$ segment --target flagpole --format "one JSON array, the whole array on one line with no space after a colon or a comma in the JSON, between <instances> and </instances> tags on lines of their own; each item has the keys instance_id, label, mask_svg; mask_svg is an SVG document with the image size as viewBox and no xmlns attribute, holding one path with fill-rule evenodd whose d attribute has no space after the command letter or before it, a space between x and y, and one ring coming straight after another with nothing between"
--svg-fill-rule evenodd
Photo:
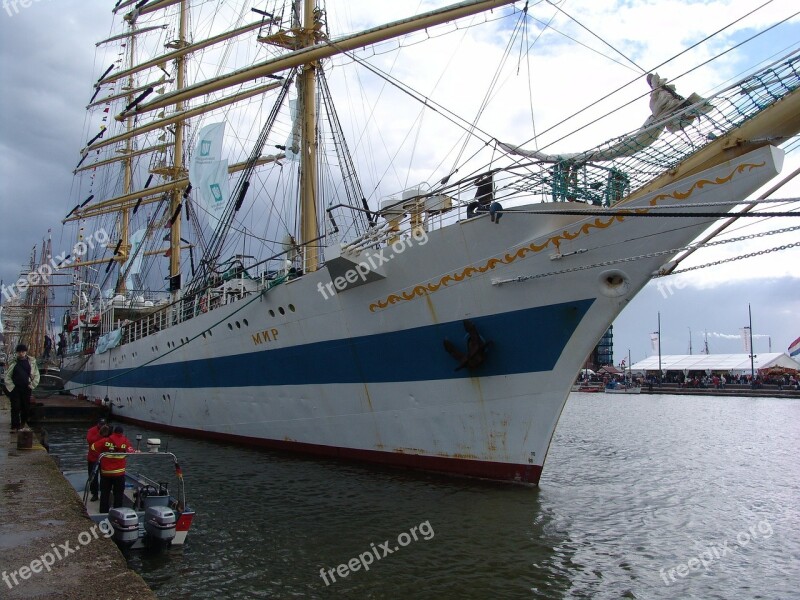
<instances>
[{"instance_id":1,"label":"flagpole","mask_svg":"<svg viewBox=\"0 0 800 600\"><path fill-rule=\"evenodd\" d=\"M661 347L661 329L660 310L658 313L658 354L659 360L659 382L661 382L662 376L662 370Z\"/></svg>"},{"instance_id":2,"label":"flagpole","mask_svg":"<svg viewBox=\"0 0 800 600\"><path fill-rule=\"evenodd\" d=\"M750 351L751 371L751 381L755 382L754 367L754 350L753 343L752 324L752 320L751 305L748 303L749 325Z\"/></svg>"}]
</instances>

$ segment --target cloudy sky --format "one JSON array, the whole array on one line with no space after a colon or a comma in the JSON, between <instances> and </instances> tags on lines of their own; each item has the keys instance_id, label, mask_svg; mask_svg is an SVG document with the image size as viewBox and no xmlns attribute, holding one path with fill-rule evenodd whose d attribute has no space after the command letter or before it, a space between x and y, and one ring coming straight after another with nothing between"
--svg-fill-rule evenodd
<instances>
[{"instance_id":1,"label":"cloudy sky","mask_svg":"<svg viewBox=\"0 0 800 600\"><path fill-rule=\"evenodd\" d=\"M92 84L107 66L95 54L95 42L110 34L112 0L33 0L26 9L13 1L0 5L0 114L0 278L7 284L17 279L21 265L29 260L31 251L51 227L54 251L71 247L73 233L59 222L75 203L78 194L72 172L79 159L78 151L96 129L84 108L92 94ZM551 24L534 46L535 63L519 63L523 71L532 68L535 85L524 83L518 105L490 106L479 126L504 141L530 144L535 132L545 131L572 112L642 74L633 64L649 70L755 8L746 0L711 1L563 0L560 11L545 3L530 2L530 42L541 32L541 23ZM752 306L757 352L784 350L800 333L800 251L795 249L695 271L649 284L622 314L615 325L615 354L618 362L630 349L634 362L650 353L649 334L656 329L657 312L661 312L664 353L687 353L690 328L696 353L706 330L711 352L741 352L738 330L747 323L747 304ZM418 88L470 120L484 92L479 74L490 74L507 41L498 27L459 51L469 59L465 67L455 67L450 46L453 35L434 40L434 52L413 45L407 49L413 61L397 67L393 75L417 82ZM678 84L680 92L707 94L762 61L797 48L800 41L800 21L795 18L703 69L688 73ZM705 44L657 70L670 79L796 12L796 0L776 0ZM329 2L331 31L345 33L409 15L447 2L343 0ZM559 151L581 150L638 126L648 114L646 100L631 108L625 123L609 121L560 139L578 128L580 120L555 129L541 139ZM798 240L797 234L731 245L723 250L697 253L686 265L697 265ZM415 154L412 178L434 181L435 167L419 166L429 151L432 166L438 131L433 122L418 134L432 140ZM798 219L785 219L778 223L744 223L737 235L798 224ZM383 118L385 145L408 132L395 131L392 117ZM788 154L784 173L800 167L800 151ZM800 198L800 184L790 184L775 196ZM618 104L647 91L633 86ZM442 54L443 68L422 69ZM501 87L522 85L515 77L500 82ZM408 185L408 176L398 176L396 186ZM391 53L375 59L390 65ZM616 53L597 38L602 38L622 54ZM585 29L563 14L574 16Z\"/></svg>"}]
</instances>

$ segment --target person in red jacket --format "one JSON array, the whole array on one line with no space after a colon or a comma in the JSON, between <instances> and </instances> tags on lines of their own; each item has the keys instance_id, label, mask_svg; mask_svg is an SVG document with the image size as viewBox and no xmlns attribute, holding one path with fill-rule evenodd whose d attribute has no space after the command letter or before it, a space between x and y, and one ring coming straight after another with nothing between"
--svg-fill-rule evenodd
<instances>
[{"instance_id":1,"label":"person in red jacket","mask_svg":"<svg viewBox=\"0 0 800 600\"><path fill-rule=\"evenodd\" d=\"M100 458L100 470L101 474L100 489L100 500L99 513L108 513L110 497L113 490L113 508L123 507L123 499L126 463L126 454L135 452L135 449L129 439L123 435L123 428L119 425L114 428L114 432L110 435L93 443L90 448L100 454L109 453Z\"/></svg>"},{"instance_id":2,"label":"person in red jacket","mask_svg":"<svg viewBox=\"0 0 800 600\"><path fill-rule=\"evenodd\" d=\"M95 470L99 457L99 453L92 449L92 445L96 442L106 437L110 434L110 430L106 423L105 419L101 418L96 424L88 430L86 438L89 448L87 455L88 474L91 479L90 483L91 501L97 501L99 489L99 473Z\"/></svg>"}]
</instances>

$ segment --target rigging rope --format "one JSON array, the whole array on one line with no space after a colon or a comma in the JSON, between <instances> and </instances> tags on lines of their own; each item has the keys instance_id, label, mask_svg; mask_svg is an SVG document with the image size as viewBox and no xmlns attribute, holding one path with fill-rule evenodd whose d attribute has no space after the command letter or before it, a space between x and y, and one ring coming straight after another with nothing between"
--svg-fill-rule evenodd
<instances>
[{"instance_id":1,"label":"rigging rope","mask_svg":"<svg viewBox=\"0 0 800 600\"><path fill-rule=\"evenodd\" d=\"M546 2L578 25L619 55L643 73L647 73L648 72L623 53L579 21L570 15L560 7L555 4L550 0Z\"/></svg>"},{"instance_id":2,"label":"rigging rope","mask_svg":"<svg viewBox=\"0 0 800 600\"><path fill-rule=\"evenodd\" d=\"M753 14L774 1L768 0L736 20L735 20L664 61L652 67L648 72L653 72L666 65L688 52ZM640 81L640 76L637 77L597 99L589 103L583 108L562 119L538 134L543 135L560 126L624 89ZM647 94L643 94L620 107L576 129L545 145L541 149L551 146L569 137L588 126L647 96ZM763 32L759 32L734 47L750 42ZM792 15L769 28L770 29L796 16ZM522 145L529 143L534 140L522 141ZM686 72L671 80L678 80ZM708 61L716 59L721 54L713 57Z\"/></svg>"}]
</instances>

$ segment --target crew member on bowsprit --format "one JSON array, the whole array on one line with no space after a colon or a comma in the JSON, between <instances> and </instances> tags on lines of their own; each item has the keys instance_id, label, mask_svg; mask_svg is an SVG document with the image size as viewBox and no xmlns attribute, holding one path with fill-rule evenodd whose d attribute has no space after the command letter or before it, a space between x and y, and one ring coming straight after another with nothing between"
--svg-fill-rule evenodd
<instances>
[{"instance_id":1,"label":"crew member on bowsprit","mask_svg":"<svg viewBox=\"0 0 800 600\"><path fill-rule=\"evenodd\" d=\"M99 513L108 513L110 497L113 490L113 508L123 507L123 499L126 463L126 454L136 451L128 438L123 435L123 428L117 425L112 434L91 444L90 449L100 453L108 453L100 458L101 479L100 484L100 500Z\"/></svg>"}]
</instances>

